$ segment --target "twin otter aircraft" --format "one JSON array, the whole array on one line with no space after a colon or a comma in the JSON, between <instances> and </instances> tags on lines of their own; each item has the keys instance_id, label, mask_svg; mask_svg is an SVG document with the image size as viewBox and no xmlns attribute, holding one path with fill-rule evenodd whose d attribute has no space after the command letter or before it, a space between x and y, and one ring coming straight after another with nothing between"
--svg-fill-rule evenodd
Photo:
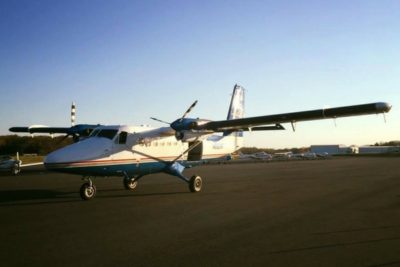
<instances>
[{"instance_id":1,"label":"twin otter aircraft","mask_svg":"<svg viewBox=\"0 0 400 267\"><path fill-rule=\"evenodd\" d=\"M103 176L122 176L124 187L129 190L135 190L138 180L146 175L159 172L163 172L178 177L188 184L191 192L199 192L202 188L202 180L200 176L187 177L183 175L184 169L193 165L204 159L212 159L225 157L241 148L243 144L243 131L254 131L285 130L281 123L291 123L294 130L295 122L313 120L382 113L389 112L391 106L387 103L375 103L290 113L244 118L244 88L235 84L226 120L216 121L201 119L185 118L198 101L192 104L182 117L170 123L168 127L155 128L131 126L98 126L86 137L75 143L50 153L44 160L44 165L48 170L83 175L85 182L80 189L81 198L88 201L96 195L96 188L90 177ZM52 133L56 132L49 127L47 132ZM15 127L16 132L23 127ZM45 128L41 128L40 132L46 132ZM152 119L162 122L166 122L153 118Z\"/></svg>"}]
</instances>

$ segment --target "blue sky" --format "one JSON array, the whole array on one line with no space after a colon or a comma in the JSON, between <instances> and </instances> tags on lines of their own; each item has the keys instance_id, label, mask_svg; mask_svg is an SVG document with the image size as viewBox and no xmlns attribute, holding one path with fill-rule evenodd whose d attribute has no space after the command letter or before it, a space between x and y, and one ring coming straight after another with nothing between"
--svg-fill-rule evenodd
<instances>
[{"instance_id":1,"label":"blue sky","mask_svg":"<svg viewBox=\"0 0 400 267\"><path fill-rule=\"evenodd\" d=\"M77 123L128 124L147 124L161 126L148 118L152 116L168 121L178 118L195 99L200 100L191 116L218 120L226 118L231 90L236 82L246 87L246 116L254 116L381 101L390 102L393 106L385 124L381 115L338 119L335 126L332 120L299 123L296 131L254 133L246 134L246 145L278 148L337 143L358 145L400 139L400 110L398 105L400 97L400 1L146 1L6 1L0 1L0 134L8 134L8 127L36 124L59 126L69 125L70 102L77 102Z\"/></svg>"}]
</instances>

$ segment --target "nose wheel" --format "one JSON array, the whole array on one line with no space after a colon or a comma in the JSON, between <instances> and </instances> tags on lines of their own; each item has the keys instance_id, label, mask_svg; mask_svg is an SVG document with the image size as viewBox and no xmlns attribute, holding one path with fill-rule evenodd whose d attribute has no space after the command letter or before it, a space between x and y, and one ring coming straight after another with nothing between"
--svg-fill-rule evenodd
<instances>
[{"instance_id":1,"label":"nose wheel","mask_svg":"<svg viewBox=\"0 0 400 267\"><path fill-rule=\"evenodd\" d=\"M80 195L83 200L90 200L95 197L96 193L96 188L94 184L92 182L90 178L89 177L88 182L87 182L82 185L80 189Z\"/></svg>"}]
</instances>

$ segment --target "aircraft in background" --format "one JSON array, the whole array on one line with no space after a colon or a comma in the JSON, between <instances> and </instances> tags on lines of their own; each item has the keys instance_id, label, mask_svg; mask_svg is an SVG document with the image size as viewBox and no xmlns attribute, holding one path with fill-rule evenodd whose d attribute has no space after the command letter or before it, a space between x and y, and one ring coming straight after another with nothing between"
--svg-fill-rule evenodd
<instances>
[{"instance_id":1,"label":"aircraft in background","mask_svg":"<svg viewBox=\"0 0 400 267\"><path fill-rule=\"evenodd\" d=\"M259 160L271 160L273 156L263 151L260 152L258 152L251 154L245 154L240 152L238 156L240 160L247 160L245 159L252 160L254 159Z\"/></svg>"},{"instance_id":2,"label":"aircraft in background","mask_svg":"<svg viewBox=\"0 0 400 267\"><path fill-rule=\"evenodd\" d=\"M19 153L17 151L15 159L11 156L5 155L0 156L0 171L10 171L12 175L16 175L20 173L21 169L21 168L26 167L32 166L41 165L44 163L42 162L34 163L22 164L22 162L19 157Z\"/></svg>"},{"instance_id":3,"label":"aircraft in background","mask_svg":"<svg viewBox=\"0 0 400 267\"><path fill-rule=\"evenodd\" d=\"M315 159L317 158L317 154L312 152L307 152L305 153L291 154L290 158L293 159Z\"/></svg>"},{"instance_id":4,"label":"aircraft in background","mask_svg":"<svg viewBox=\"0 0 400 267\"><path fill-rule=\"evenodd\" d=\"M9 131L19 133L28 133L32 134L37 133L49 133L50 135L57 134L65 134L65 138L72 136L75 143L82 139L88 137L93 130L99 126L99 124L95 125L91 124L79 124L75 125L76 113L76 108L75 103L72 103L71 108L71 127L51 127L43 125L32 125L28 127L13 127L9 129Z\"/></svg>"},{"instance_id":5,"label":"aircraft in background","mask_svg":"<svg viewBox=\"0 0 400 267\"><path fill-rule=\"evenodd\" d=\"M169 125L165 127L153 128L142 126L100 126L94 129L88 137L78 142L62 148L51 153L45 158L44 165L48 170L82 175L85 182L80 189L80 194L83 200L92 199L96 193L96 188L92 181L91 177L118 176L123 177L123 186L130 191L135 189L139 180L146 175L162 172L179 178L188 184L191 192L199 192L202 188L202 180L200 176L195 175L189 178L183 175L184 169L195 165L205 159L214 159L228 156L243 146L243 131L252 131L285 130L281 123L291 123L294 130L295 122L323 119L382 113L389 112L391 106L387 103L375 103L281 114L244 118L244 88L235 84L226 120L214 121L196 118L186 118L197 102L196 100L183 115L171 123L154 118L152 119Z\"/></svg>"},{"instance_id":6,"label":"aircraft in background","mask_svg":"<svg viewBox=\"0 0 400 267\"><path fill-rule=\"evenodd\" d=\"M16 159L14 159L10 156L9 156L3 155L5 156L0 156L0 170L3 171L10 171L13 175L17 175L20 172L21 162L18 158Z\"/></svg>"},{"instance_id":7,"label":"aircraft in background","mask_svg":"<svg viewBox=\"0 0 400 267\"><path fill-rule=\"evenodd\" d=\"M293 154L290 150L289 152L282 152L274 153L273 156L274 159L291 159L291 158Z\"/></svg>"}]
</instances>

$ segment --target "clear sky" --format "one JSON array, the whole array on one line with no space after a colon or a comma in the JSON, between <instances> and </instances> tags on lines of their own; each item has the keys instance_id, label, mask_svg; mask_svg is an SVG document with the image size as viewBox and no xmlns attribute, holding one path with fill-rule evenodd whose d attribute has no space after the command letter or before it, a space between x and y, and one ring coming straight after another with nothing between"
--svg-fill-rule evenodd
<instances>
[{"instance_id":1,"label":"clear sky","mask_svg":"<svg viewBox=\"0 0 400 267\"><path fill-rule=\"evenodd\" d=\"M282 131L246 134L246 145L277 148L305 146L313 144L364 144L400 139L400 1L372 0L348 1L162 1L104 1L90 0L68 1L2 0L0 6L0 134L9 134L8 127L36 124L55 126L68 126L71 101L77 102L77 123L128 124L162 126L148 118L152 116L168 121L178 118L195 99L200 100L190 116L217 120L225 119L233 86L236 82L246 88L246 117L381 101L390 102L393 106L385 124L382 116L369 116L338 119L335 125L332 120L299 123L295 133L288 124L287 131Z\"/></svg>"}]
</instances>

